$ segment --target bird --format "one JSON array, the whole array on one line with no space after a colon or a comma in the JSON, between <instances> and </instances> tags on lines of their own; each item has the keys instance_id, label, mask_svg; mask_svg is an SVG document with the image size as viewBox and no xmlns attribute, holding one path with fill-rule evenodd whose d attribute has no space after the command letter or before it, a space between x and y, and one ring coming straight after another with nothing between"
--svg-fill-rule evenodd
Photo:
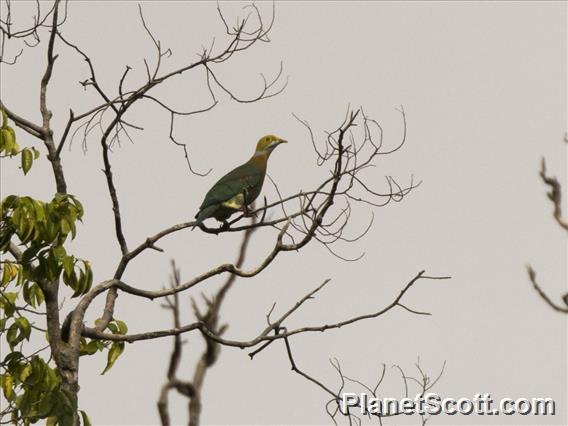
<instances>
[{"instance_id":1,"label":"bird","mask_svg":"<svg viewBox=\"0 0 568 426\"><path fill-rule=\"evenodd\" d=\"M254 154L247 162L237 167L219 179L207 193L195 217L196 221L192 229L201 225L207 218L214 218L223 223L223 227L228 227L227 219L238 210L248 212L247 207L258 197L261 192L266 172L268 159L273 150L279 145L288 141L274 135L266 135L258 140Z\"/></svg>"}]
</instances>

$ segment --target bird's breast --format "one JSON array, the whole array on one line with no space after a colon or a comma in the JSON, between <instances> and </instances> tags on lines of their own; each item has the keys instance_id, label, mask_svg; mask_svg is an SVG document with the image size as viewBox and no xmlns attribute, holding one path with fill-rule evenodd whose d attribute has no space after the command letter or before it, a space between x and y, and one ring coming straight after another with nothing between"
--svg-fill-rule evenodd
<instances>
[{"instance_id":1,"label":"bird's breast","mask_svg":"<svg viewBox=\"0 0 568 426\"><path fill-rule=\"evenodd\" d=\"M255 154L249 161L249 162L260 170L263 175L264 173L265 175L267 166L268 154L266 153L261 153L259 154Z\"/></svg>"}]
</instances>

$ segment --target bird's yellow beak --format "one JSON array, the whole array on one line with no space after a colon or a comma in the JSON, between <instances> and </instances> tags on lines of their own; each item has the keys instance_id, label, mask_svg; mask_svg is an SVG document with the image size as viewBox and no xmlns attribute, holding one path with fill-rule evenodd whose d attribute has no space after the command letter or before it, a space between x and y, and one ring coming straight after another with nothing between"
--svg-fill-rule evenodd
<instances>
[{"instance_id":1,"label":"bird's yellow beak","mask_svg":"<svg viewBox=\"0 0 568 426\"><path fill-rule=\"evenodd\" d=\"M268 149L272 150L273 149L277 147L279 145L283 143L287 143L287 141L283 139L276 139L272 141L268 147Z\"/></svg>"}]
</instances>

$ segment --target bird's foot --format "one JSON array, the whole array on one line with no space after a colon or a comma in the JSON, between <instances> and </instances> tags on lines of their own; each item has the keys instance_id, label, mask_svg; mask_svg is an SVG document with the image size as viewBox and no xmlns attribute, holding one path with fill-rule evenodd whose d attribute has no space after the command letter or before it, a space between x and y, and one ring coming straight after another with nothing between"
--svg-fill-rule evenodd
<instances>
[{"instance_id":1,"label":"bird's foot","mask_svg":"<svg viewBox=\"0 0 568 426\"><path fill-rule=\"evenodd\" d=\"M253 217L251 216L257 217L257 213L252 212L246 204L243 208L243 216L246 217Z\"/></svg>"}]
</instances>

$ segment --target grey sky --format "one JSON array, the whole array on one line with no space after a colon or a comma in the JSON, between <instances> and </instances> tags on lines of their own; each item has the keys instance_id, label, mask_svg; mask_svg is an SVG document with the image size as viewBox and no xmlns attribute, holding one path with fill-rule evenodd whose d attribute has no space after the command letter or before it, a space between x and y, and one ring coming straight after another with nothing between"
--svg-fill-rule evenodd
<instances>
[{"instance_id":1,"label":"grey sky","mask_svg":"<svg viewBox=\"0 0 568 426\"><path fill-rule=\"evenodd\" d=\"M396 144L401 134L400 104L408 115L408 140L403 150L384 158L367 174L369 181L381 185L388 174L406 183L413 174L424 183L401 203L376 209L373 229L363 240L337 248L346 256L367 255L357 263L341 262L315 243L300 253L285 253L259 277L236 283L221 316L231 324L227 336L237 339L252 337L265 325L265 315L274 301L282 311L326 278L333 279L329 288L291 319L289 326L320 324L374 311L390 303L402 286L422 268L432 275L452 275L451 281L421 281L408 295L407 306L434 314L430 317L415 316L401 309L379 318L331 332L299 336L292 341L299 366L334 387L339 382L327 359L337 357L347 375L372 383L384 362L389 367L384 396L401 396L402 384L393 363L412 373L415 359L434 377L446 359L446 372L434 391L457 398L488 392L495 398L552 397L558 401L558 415L552 418L437 416L428 423L462 425L567 424L567 319L549 309L531 288L524 267L529 262L537 269L542 286L554 297L566 291L566 239L552 219L551 208L537 174L541 155L546 157L550 171L566 182L566 147L561 141L566 128L566 3L505 2L307 3L276 3L276 19L270 42L256 47L219 68L219 76L240 95L252 94L260 85L260 71L268 76L278 71L280 60L291 82L283 94L257 104L239 105L220 95L221 102L212 112L177 122L176 136L189 144L192 163L198 170L214 169L205 179L188 174L181 151L168 141L169 116L152 105L136 110L130 118L147 129L113 150L112 158L127 234L132 245L162 228L192 219L208 187L227 170L247 160L261 134L275 133L291 142L275 150L268 170L285 194L308 188L327 172L318 168L305 129L291 116L292 112L308 120L319 136L339 125L348 106L360 106L384 127L386 143ZM219 361L206 378L202 424L329 424L323 407L328 395L290 371L283 345L277 343L250 362L246 351L224 348ZM156 404L172 345L170 338L130 345L109 374L100 376L106 360L101 356L82 359L80 403L96 424L158 424ZM155 61L152 47L139 22L136 2L71 2L64 34L91 54L102 86L115 88L126 64L133 66L132 85L145 79L143 58ZM92 260L96 280L109 279L119 256L97 140L92 138L84 155L78 138L62 158L71 192L85 202L86 219L73 246L76 254ZM181 232L161 243L167 254L148 253L132 265L123 280L139 288L156 289L167 283L170 259L174 257L186 278L234 258L239 239L236 235L211 236L196 230ZM167 70L186 62L215 36L217 46L223 45L222 28L213 3L142 2L149 27L175 55L164 64ZM84 63L69 49L57 47L58 58L49 100L56 124L63 125L70 106L81 111L98 99L76 83L89 75ZM15 111L37 119L36 99L45 53L39 48L26 52L16 67L2 67L2 97ZM55 188L44 160L24 179L14 163L2 160L2 194L24 192L41 199L50 198ZM171 317L157 302L140 301L121 295L115 313L135 332L171 327ZM157 93L180 110L196 108L207 102L201 71L166 84ZM269 231L255 234L246 265L252 268L270 248L275 234ZM201 340L189 335L182 372L188 374ZM186 401L172 395L170 409L175 422L186 423ZM372 213L360 206L354 213L353 232L363 229ZM100 314L100 300L87 313L91 322ZM233 20L240 6L232 4L223 6ZM185 323L192 320L191 308L185 303ZM390 424L416 423L416 419L400 419ZM197 290L207 292L217 284L209 283ZM274 191L267 185L264 192L274 200ZM270 5L261 3L261 9L270 15ZM67 299L65 309L76 303Z\"/></svg>"}]
</instances>

